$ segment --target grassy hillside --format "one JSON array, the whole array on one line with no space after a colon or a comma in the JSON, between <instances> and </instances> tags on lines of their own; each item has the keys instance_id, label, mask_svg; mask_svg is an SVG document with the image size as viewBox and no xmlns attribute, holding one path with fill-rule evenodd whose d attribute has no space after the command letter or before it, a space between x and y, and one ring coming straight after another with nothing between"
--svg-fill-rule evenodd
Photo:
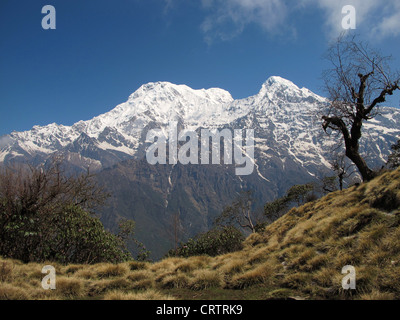
<instances>
[{"instance_id":1,"label":"grassy hillside","mask_svg":"<svg viewBox=\"0 0 400 320\"><path fill-rule=\"evenodd\" d=\"M186 258L170 258L154 263L131 262L120 264L72 265L64 266L48 262L41 264L25 264L12 260L0 259L0 299L7 299L267 299L282 298L311 299L400 299L400 169L385 174L368 183L339 192L332 193L319 200L294 209L268 227L261 233L253 234L245 240L244 250L212 258L204 256ZM56 290L46 290L41 289L41 268L46 264L52 264L56 269L57 275ZM344 276L341 271L346 264L356 268L356 290L344 290L341 283Z\"/></svg>"}]
</instances>

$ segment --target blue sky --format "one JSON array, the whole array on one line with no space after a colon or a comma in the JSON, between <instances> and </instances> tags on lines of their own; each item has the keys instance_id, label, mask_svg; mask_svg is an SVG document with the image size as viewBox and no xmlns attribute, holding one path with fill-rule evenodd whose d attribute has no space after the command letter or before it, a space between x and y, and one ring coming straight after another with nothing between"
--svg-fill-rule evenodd
<instances>
[{"instance_id":1,"label":"blue sky","mask_svg":"<svg viewBox=\"0 0 400 320\"><path fill-rule=\"evenodd\" d=\"M257 93L265 80L271 75L280 75L323 96L321 74L328 66L322 57L328 45L341 31L342 7L348 3L356 7L357 29L352 31L386 54L394 54L394 68L400 69L400 1L356 0L179 0L84 0L0 0L0 135L31 129L33 125L45 125L53 122L70 125L80 120L86 120L110 110L123 101L142 84L153 81L167 81L178 84L185 84L195 89L217 87L228 90L234 98L243 98ZM56 8L56 30L42 30L42 7L49 4ZM394 106L399 106L399 94L388 102Z\"/></svg>"}]
</instances>

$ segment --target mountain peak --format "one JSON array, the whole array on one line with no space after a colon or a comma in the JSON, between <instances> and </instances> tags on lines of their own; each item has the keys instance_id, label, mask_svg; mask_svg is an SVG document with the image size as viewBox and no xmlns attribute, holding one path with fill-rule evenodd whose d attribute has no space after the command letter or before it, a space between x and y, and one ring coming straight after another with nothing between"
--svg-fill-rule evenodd
<instances>
[{"instance_id":1,"label":"mountain peak","mask_svg":"<svg viewBox=\"0 0 400 320\"><path fill-rule=\"evenodd\" d=\"M263 84L261 90L268 91L270 91L271 88L290 88L296 90L300 90L299 87L292 82L279 76L270 76Z\"/></svg>"},{"instance_id":2,"label":"mountain peak","mask_svg":"<svg viewBox=\"0 0 400 320\"><path fill-rule=\"evenodd\" d=\"M271 76L264 82L257 96L262 99L266 97L267 98L272 101L276 101L276 99L282 99L288 102L298 102L303 101L311 103L311 102L318 101L321 103L324 103L326 99L319 96L306 88L300 88L295 84L291 81L283 78L279 76Z\"/></svg>"},{"instance_id":3,"label":"mountain peak","mask_svg":"<svg viewBox=\"0 0 400 320\"><path fill-rule=\"evenodd\" d=\"M150 82L142 85L134 92L130 95L130 99L138 97L138 96L147 94L148 92L165 90L169 88L175 87L178 85L175 85L169 82L163 81L158 81L156 82Z\"/></svg>"},{"instance_id":4,"label":"mountain peak","mask_svg":"<svg viewBox=\"0 0 400 320\"><path fill-rule=\"evenodd\" d=\"M154 82L150 82L146 84L143 84L139 89L147 90L160 89L164 89L174 87L178 87L179 85L174 84L170 82L164 81L158 81Z\"/></svg>"},{"instance_id":5,"label":"mountain peak","mask_svg":"<svg viewBox=\"0 0 400 320\"><path fill-rule=\"evenodd\" d=\"M141 86L135 92L130 95L129 100L137 98L141 96L152 95L163 96L167 95L170 99L171 98L179 96L195 96L199 98L209 99L218 101L224 103L230 103L233 99L231 95L228 91L219 88L199 89L193 89L187 85L181 84L174 84L170 82L164 81L158 81L156 82L150 82Z\"/></svg>"}]
</instances>

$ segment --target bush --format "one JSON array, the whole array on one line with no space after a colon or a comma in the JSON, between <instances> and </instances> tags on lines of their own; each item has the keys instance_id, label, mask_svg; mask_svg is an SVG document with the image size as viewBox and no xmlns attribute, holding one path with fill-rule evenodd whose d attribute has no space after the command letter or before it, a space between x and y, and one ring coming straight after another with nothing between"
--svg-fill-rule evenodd
<instances>
[{"instance_id":1,"label":"bush","mask_svg":"<svg viewBox=\"0 0 400 320\"><path fill-rule=\"evenodd\" d=\"M126 247L123 238L106 231L99 219L93 212L98 206L104 203L107 194L93 182L92 177L89 173L73 177L64 177L57 162L49 168L3 168L0 172L0 255L6 258L12 258L27 262L57 261L65 264L74 263L119 262L132 258Z\"/></svg>"},{"instance_id":2,"label":"bush","mask_svg":"<svg viewBox=\"0 0 400 320\"><path fill-rule=\"evenodd\" d=\"M181 244L179 248L175 250L174 249L170 250L167 256L175 256L186 257L200 255L204 255L215 256L226 253L236 251L242 249L242 242L244 241L244 237L238 229L232 226L224 226L226 227L215 228L205 233L200 234L194 238L188 240L185 244Z\"/></svg>"},{"instance_id":3,"label":"bush","mask_svg":"<svg viewBox=\"0 0 400 320\"><path fill-rule=\"evenodd\" d=\"M34 261L38 262L47 260L52 261L58 261L62 263L79 263L118 262L127 260L131 257L123 248L123 244L118 237L104 230L103 226L99 219L92 216L78 207L70 206L57 213L48 213L46 214L36 213L36 219L31 224L32 232L23 231L24 227L23 223L19 224L11 223L4 226L3 240L0 246L0 254L4 256L21 260L25 262Z\"/></svg>"}]
</instances>

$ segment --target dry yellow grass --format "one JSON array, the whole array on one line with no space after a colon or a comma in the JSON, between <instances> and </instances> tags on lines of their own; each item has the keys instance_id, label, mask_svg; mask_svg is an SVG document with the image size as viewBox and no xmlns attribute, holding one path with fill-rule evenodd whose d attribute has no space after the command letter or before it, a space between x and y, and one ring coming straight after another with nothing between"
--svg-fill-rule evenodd
<instances>
[{"instance_id":1,"label":"dry yellow grass","mask_svg":"<svg viewBox=\"0 0 400 320\"><path fill-rule=\"evenodd\" d=\"M230 283L227 284L227 287L237 289L241 289L260 284L266 284L273 274L273 270L269 264L262 264L258 266L243 273L236 274L232 279Z\"/></svg>"},{"instance_id":2,"label":"dry yellow grass","mask_svg":"<svg viewBox=\"0 0 400 320\"><path fill-rule=\"evenodd\" d=\"M173 296L167 295L166 295L158 291L152 289L145 292L141 292L137 293L133 292L131 293L126 293L118 291L113 291L108 293L104 296L104 300L174 300Z\"/></svg>"},{"instance_id":3,"label":"dry yellow grass","mask_svg":"<svg viewBox=\"0 0 400 320\"><path fill-rule=\"evenodd\" d=\"M394 300L396 297L393 293L389 292L381 292L377 290L373 290L369 293L365 294L361 294L360 299L363 300Z\"/></svg>"},{"instance_id":4,"label":"dry yellow grass","mask_svg":"<svg viewBox=\"0 0 400 320\"><path fill-rule=\"evenodd\" d=\"M244 271L244 270L247 265L246 260L242 259L234 258L236 259L231 259L227 261L222 265L218 268L222 273L230 275L234 274L238 274Z\"/></svg>"},{"instance_id":5,"label":"dry yellow grass","mask_svg":"<svg viewBox=\"0 0 400 320\"><path fill-rule=\"evenodd\" d=\"M147 270L137 270L130 272L128 276L127 274L127 279L133 282L139 281L145 279L149 279L153 277L153 273L151 271Z\"/></svg>"},{"instance_id":6,"label":"dry yellow grass","mask_svg":"<svg viewBox=\"0 0 400 320\"><path fill-rule=\"evenodd\" d=\"M188 288L190 283L190 279L186 274L182 272L180 272L173 274L173 273L166 276L160 281L159 282L159 287L162 289L167 289L178 288L176 289Z\"/></svg>"},{"instance_id":7,"label":"dry yellow grass","mask_svg":"<svg viewBox=\"0 0 400 320\"><path fill-rule=\"evenodd\" d=\"M58 277L56 283L56 289L58 294L66 298L77 298L82 297L84 293L83 289L83 285L81 281L77 279L62 277Z\"/></svg>"},{"instance_id":8,"label":"dry yellow grass","mask_svg":"<svg viewBox=\"0 0 400 320\"><path fill-rule=\"evenodd\" d=\"M131 271L147 269L149 264L149 263L138 261L132 261L127 263L128 266Z\"/></svg>"},{"instance_id":9,"label":"dry yellow grass","mask_svg":"<svg viewBox=\"0 0 400 320\"><path fill-rule=\"evenodd\" d=\"M0 299L3 300L26 300L30 298L30 297L29 293L21 288L10 283L0 283Z\"/></svg>"},{"instance_id":10,"label":"dry yellow grass","mask_svg":"<svg viewBox=\"0 0 400 320\"><path fill-rule=\"evenodd\" d=\"M118 277L124 276L128 271L128 267L124 264L99 264L97 270L96 269L97 275L97 277L101 278Z\"/></svg>"},{"instance_id":11,"label":"dry yellow grass","mask_svg":"<svg viewBox=\"0 0 400 320\"><path fill-rule=\"evenodd\" d=\"M190 281L189 284L189 288L193 290L202 290L217 287L221 287L222 283L223 284L221 275L218 271L205 269L200 269L193 272L193 277Z\"/></svg>"},{"instance_id":12,"label":"dry yellow grass","mask_svg":"<svg viewBox=\"0 0 400 320\"><path fill-rule=\"evenodd\" d=\"M135 261L120 264L72 265L65 266L50 262L24 264L16 260L0 259L0 299L85 299L89 298L113 300L172 299L170 292L175 294L181 290L210 291L216 290L258 288L266 293L263 297L284 297L289 294L314 299L400 299L400 208L392 204L400 203L400 169L385 174L366 184L330 194L321 199L292 210L260 232L249 236L244 243L244 248L240 251L214 257L167 258L155 263L147 263ZM341 286L342 275L341 270L344 265L353 265L356 269L356 290L346 291ZM45 290L41 288L42 268L46 264L56 267L56 290Z\"/></svg>"}]
</instances>

